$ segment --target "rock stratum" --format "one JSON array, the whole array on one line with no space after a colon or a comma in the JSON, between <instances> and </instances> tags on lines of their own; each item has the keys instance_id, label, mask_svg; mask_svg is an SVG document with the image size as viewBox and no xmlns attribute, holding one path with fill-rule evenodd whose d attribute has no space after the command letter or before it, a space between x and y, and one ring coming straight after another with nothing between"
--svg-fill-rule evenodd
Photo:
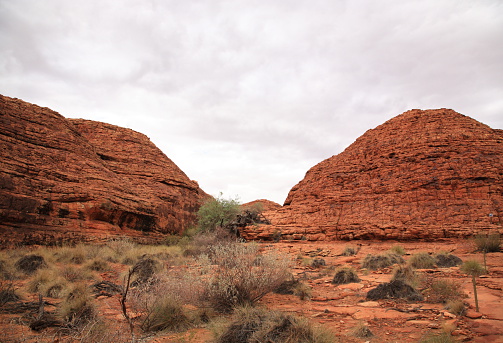
<instances>
[{"instance_id":1,"label":"rock stratum","mask_svg":"<svg viewBox=\"0 0 503 343\"><path fill-rule=\"evenodd\" d=\"M471 118L448 109L432 110L411 110L395 117L374 129L369 130L341 153L325 160L310 169L303 180L291 189L283 207L264 213L272 224L246 228L241 234L248 239L270 239L281 234L282 239L307 240L369 239L435 239L445 237L465 237L477 232L495 232L502 229L503 193L503 130L493 129Z\"/></svg>"},{"instance_id":2,"label":"rock stratum","mask_svg":"<svg viewBox=\"0 0 503 343\"><path fill-rule=\"evenodd\" d=\"M116 235L126 235L153 239L164 233L179 233L195 220L195 213L207 194L150 141L147 136L129 129L94 121L75 119L67 119L54 111L16 99L0 95L0 233L0 243L5 244L22 242L26 244L51 243L80 240L94 240Z\"/></svg>"}]
</instances>

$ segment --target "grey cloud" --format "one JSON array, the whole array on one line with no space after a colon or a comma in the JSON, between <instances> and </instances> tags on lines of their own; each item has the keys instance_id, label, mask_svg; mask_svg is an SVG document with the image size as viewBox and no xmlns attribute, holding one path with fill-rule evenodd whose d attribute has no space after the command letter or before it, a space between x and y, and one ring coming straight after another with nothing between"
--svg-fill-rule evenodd
<instances>
[{"instance_id":1,"label":"grey cloud","mask_svg":"<svg viewBox=\"0 0 503 343\"><path fill-rule=\"evenodd\" d=\"M146 134L193 179L211 193L239 194L244 202L260 197L282 202L290 188L302 178L307 169L323 159L341 151L367 130L408 109L449 107L497 128L503 128L502 103L503 48L500 43L503 26L503 6L500 1L436 0L405 2L396 0L372 1L208 1L129 1L119 4L91 1L77 3L61 0L38 1L30 0L0 1L0 89L2 93L53 108L66 116L89 118L129 127Z\"/></svg>"}]
</instances>

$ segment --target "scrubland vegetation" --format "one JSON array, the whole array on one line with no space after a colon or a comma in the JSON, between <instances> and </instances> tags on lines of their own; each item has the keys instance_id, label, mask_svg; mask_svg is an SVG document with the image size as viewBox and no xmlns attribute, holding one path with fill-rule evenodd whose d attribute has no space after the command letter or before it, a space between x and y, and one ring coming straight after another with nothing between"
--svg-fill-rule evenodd
<instances>
[{"instance_id":1,"label":"scrubland vegetation","mask_svg":"<svg viewBox=\"0 0 503 343\"><path fill-rule=\"evenodd\" d=\"M408 254L403 246L395 245L385 252L357 257L361 247L347 246L342 251L329 254L319 250L288 256L253 242L242 242L235 233L236 202L217 200L208 209L203 206L200 212L201 226L191 229L183 236L169 236L159 245L140 245L125 237L109 239L101 244L78 244L74 246L22 248L0 251L0 313L15 315L14 320L39 333L40 341L122 342L143 341L160 333L179 333L196 328L205 328L213 333L212 342L338 342L333 334L307 318L269 309L260 302L268 294L292 295L303 302L313 298L313 283L322 278L334 288L350 283L361 284L369 273L389 274L389 280L360 296L360 300L374 300L434 303L441 305L454 316L462 316L467 310L466 297L459 281L435 276L427 271L454 267L471 276L476 298L476 278L486 271L475 261L463 261L456 256L446 252L435 253L424 251ZM343 336L355 339L367 339L374 336L372 325L361 321ZM421 342L452 341L450 334L443 332L422 337ZM355 260L352 265L332 263L326 256L334 256ZM489 246L487 242L477 246L482 253ZM294 267L305 272L293 274ZM107 311L115 313L115 317L107 315Z\"/></svg>"}]
</instances>

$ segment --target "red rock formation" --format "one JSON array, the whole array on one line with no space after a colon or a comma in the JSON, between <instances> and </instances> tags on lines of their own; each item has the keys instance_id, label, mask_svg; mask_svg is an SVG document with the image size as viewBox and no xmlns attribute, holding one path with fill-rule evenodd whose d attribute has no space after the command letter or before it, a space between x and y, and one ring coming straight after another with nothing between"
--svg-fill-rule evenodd
<instances>
[{"instance_id":1,"label":"red rock formation","mask_svg":"<svg viewBox=\"0 0 503 343\"><path fill-rule=\"evenodd\" d=\"M282 207L281 206L281 205L275 202L265 199L258 199L260 200L256 200L243 204L242 205L243 208L249 208L258 207L260 210L265 211L277 210Z\"/></svg>"},{"instance_id":2,"label":"red rock formation","mask_svg":"<svg viewBox=\"0 0 503 343\"><path fill-rule=\"evenodd\" d=\"M413 110L406 112L367 132L341 153L323 161L309 170L304 179L292 188L282 209L264 213L272 222L272 226L263 226L258 229L248 228L242 235L249 239L268 239L275 233L281 232L283 238L317 240L352 239L432 239L442 237L468 236L477 231L502 229L503 209L503 130L493 129L471 118L447 109L434 110Z\"/></svg>"},{"instance_id":3,"label":"red rock formation","mask_svg":"<svg viewBox=\"0 0 503 343\"><path fill-rule=\"evenodd\" d=\"M84 120L68 120L54 111L4 96L0 96L0 222L1 242L49 243L55 241L89 240L110 235L129 235L155 237L160 234L180 232L193 221L201 199L207 196L198 186L196 182L192 181L144 135L132 130L102 123Z\"/></svg>"}]
</instances>

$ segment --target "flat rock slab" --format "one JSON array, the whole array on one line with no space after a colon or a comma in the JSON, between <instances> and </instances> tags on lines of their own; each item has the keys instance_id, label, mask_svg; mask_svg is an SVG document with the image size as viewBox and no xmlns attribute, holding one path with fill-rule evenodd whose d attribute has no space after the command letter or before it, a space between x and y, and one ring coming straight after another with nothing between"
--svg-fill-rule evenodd
<instances>
[{"instance_id":1,"label":"flat rock slab","mask_svg":"<svg viewBox=\"0 0 503 343\"><path fill-rule=\"evenodd\" d=\"M416 318L420 315L416 314L406 313L393 310L378 308L363 308L354 314L353 318L360 320L381 319L409 319Z\"/></svg>"}]
</instances>

